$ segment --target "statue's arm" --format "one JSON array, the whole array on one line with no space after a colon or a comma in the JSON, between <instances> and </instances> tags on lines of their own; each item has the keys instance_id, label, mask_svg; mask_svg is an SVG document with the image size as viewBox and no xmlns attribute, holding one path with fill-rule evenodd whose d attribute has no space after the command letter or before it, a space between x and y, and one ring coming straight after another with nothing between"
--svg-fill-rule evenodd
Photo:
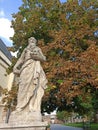
<instances>
[{"instance_id":1,"label":"statue's arm","mask_svg":"<svg viewBox=\"0 0 98 130\"><path fill-rule=\"evenodd\" d=\"M20 70L22 65L24 61L25 50L24 50L21 55L20 57L13 68L13 73L16 74L20 74Z\"/></svg>"},{"instance_id":2,"label":"statue's arm","mask_svg":"<svg viewBox=\"0 0 98 130\"><path fill-rule=\"evenodd\" d=\"M46 55L45 57L41 50L40 47L38 51L39 55L39 56L42 61L46 61Z\"/></svg>"},{"instance_id":3,"label":"statue's arm","mask_svg":"<svg viewBox=\"0 0 98 130\"><path fill-rule=\"evenodd\" d=\"M32 53L31 51L31 55L32 59L40 61L46 61L46 58L42 52L40 48L37 47L35 50L34 49Z\"/></svg>"}]
</instances>

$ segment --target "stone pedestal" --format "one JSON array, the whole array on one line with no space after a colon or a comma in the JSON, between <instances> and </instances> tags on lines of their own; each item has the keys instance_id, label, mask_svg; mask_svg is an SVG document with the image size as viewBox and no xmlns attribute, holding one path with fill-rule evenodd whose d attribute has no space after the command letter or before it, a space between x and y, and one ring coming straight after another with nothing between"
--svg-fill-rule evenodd
<instances>
[{"instance_id":1,"label":"stone pedestal","mask_svg":"<svg viewBox=\"0 0 98 130\"><path fill-rule=\"evenodd\" d=\"M7 123L3 123L5 122L0 123L0 130L46 130L46 128L48 124L47 122L42 122L42 117L40 112L21 112L17 113L11 113L9 120L9 122Z\"/></svg>"},{"instance_id":2,"label":"stone pedestal","mask_svg":"<svg viewBox=\"0 0 98 130\"><path fill-rule=\"evenodd\" d=\"M47 122L35 122L28 124L24 123L26 124L19 123L18 125L17 123L17 121L15 125L15 123L11 124L7 123L9 124L1 123L0 126L0 130L46 130L47 124Z\"/></svg>"},{"instance_id":3,"label":"stone pedestal","mask_svg":"<svg viewBox=\"0 0 98 130\"><path fill-rule=\"evenodd\" d=\"M31 124L33 122L42 122L42 116L40 112L30 112L26 111L22 111L17 113L12 112L9 119L9 124L13 124L14 122L14 125L16 121L19 125L19 123L22 124L20 123L24 124L26 123L27 124Z\"/></svg>"}]
</instances>

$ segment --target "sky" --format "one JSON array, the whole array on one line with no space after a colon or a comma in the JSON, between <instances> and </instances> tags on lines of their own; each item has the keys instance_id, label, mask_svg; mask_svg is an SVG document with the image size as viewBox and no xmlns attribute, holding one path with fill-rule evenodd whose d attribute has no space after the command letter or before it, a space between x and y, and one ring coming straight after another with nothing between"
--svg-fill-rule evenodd
<instances>
[{"instance_id":1,"label":"sky","mask_svg":"<svg viewBox=\"0 0 98 130\"><path fill-rule=\"evenodd\" d=\"M19 10L19 8L22 4L22 0L0 0L0 37L7 47L8 46L12 46L13 45L11 39L10 41L10 36L11 38L14 34L14 32L13 28L9 27L11 26L12 15L13 13L17 13ZM65 2L67 0L61 0L61 2Z\"/></svg>"}]
</instances>

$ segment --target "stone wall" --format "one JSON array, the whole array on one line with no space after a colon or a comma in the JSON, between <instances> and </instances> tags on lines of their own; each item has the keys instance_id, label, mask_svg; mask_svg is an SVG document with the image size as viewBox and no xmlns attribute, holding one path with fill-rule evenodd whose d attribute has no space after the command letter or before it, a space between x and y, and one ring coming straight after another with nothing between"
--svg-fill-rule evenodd
<instances>
[{"instance_id":1,"label":"stone wall","mask_svg":"<svg viewBox=\"0 0 98 130\"><path fill-rule=\"evenodd\" d=\"M8 75L6 71L7 68L11 65L11 61L0 51L0 85L2 88L6 88L11 89L12 84L14 76L14 74L12 73Z\"/></svg>"},{"instance_id":2,"label":"stone wall","mask_svg":"<svg viewBox=\"0 0 98 130\"><path fill-rule=\"evenodd\" d=\"M0 51L0 88L1 86L4 90L5 88L9 90L11 89L14 77L14 74L12 73L8 75L6 71L7 68L11 65L11 61L5 56L1 50ZM2 117L3 118L5 113L3 109L4 108L2 102L1 103L2 97L2 91L0 94L0 123L2 121Z\"/></svg>"}]
</instances>

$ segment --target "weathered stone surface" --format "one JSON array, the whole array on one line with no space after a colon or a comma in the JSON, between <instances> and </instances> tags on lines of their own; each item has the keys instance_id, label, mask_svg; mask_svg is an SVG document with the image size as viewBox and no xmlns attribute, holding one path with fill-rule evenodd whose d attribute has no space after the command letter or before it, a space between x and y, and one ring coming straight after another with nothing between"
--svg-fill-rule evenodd
<instances>
[{"instance_id":1,"label":"weathered stone surface","mask_svg":"<svg viewBox=\"0 0 98 130\"><path fill-rule=\"evenodd\" d=\"M17 62L13 69L14 74L18 74L19 76L19 82L17 83L19 86L18 94L17 99L17 103L16 110L11 113L8 124L1 123L0 126L0 130L9 130L13 129L18 130L45 130L47 125L47 123L46 122L42 122L41 108L41 100L44 94L44 90L47 86L47 80L44 72L40 64L40 61L45 61L46 59L46 58L43 54L40 48L36 46L36 39L33 37L32 37L28 39L29 44L28 44L27 48L25 48L21 56Z\"/></svg>"},{"instance_id":2,"label":"weathered stone surface","mask_svg":"<svg viewBox=\"0 0 98 130\"><path fill-rule=\"evenodd\" d=\"M25 112L21 111L23 112L19 112L16 114L12 113L9 119L9 123L13 124L11 123L13 122L19 122L24 123L28 123L28 124L32 122L42 122L42 116L40 112Z\"/></svg>"},{"instance_id":3,"label":"weathered stone surface","mask_svg":"<svg viewBox=\"0 0 98 130\"><path fill-rule=\"evenodd\" d=\"M4 106L0 104L0 122L2 122L5 118L5 114L3 110L4 110Z\"/></svg>"},{"instance_id":4,"label":"weathered stone surface","mask_svg":"<svg viewBox=\"0 0 98 130\"><path fill-rule=\"evenodd\" d=\"M41 100L44 94L44 89L47 88L47 81L46 76L44 72L42 67L41 66L40 61L46 61L46 57L43 54L40 48L36 46L36 42L37 42L35 38L33 37L32 37L28 39L29 44L28 44L27 48L25 48L21 55L21 56L15 65L13 69L14 74L19 75L19 87L17 100L17 104L16 109L14 113L16 114L21 111L21 112L26 110L28 112L32 112L32 111L36 112L40 112L41 106Z\"/></svg>"},{"instance_id":5,"label":"weathered stone surface","mask_svg":"<svg viewBox=\"0 0 98 130\"><path fill-rule=\"evenodd\" d=\"M34 122L28 125L27 123L18 122L18 125L17 122L13 122L12 124L8 124L10 123L6 124L4 123L0 124L0 130L13 130L11 129L16 130L46 130L47 122Z\"/></svg>"}]
</instances>

